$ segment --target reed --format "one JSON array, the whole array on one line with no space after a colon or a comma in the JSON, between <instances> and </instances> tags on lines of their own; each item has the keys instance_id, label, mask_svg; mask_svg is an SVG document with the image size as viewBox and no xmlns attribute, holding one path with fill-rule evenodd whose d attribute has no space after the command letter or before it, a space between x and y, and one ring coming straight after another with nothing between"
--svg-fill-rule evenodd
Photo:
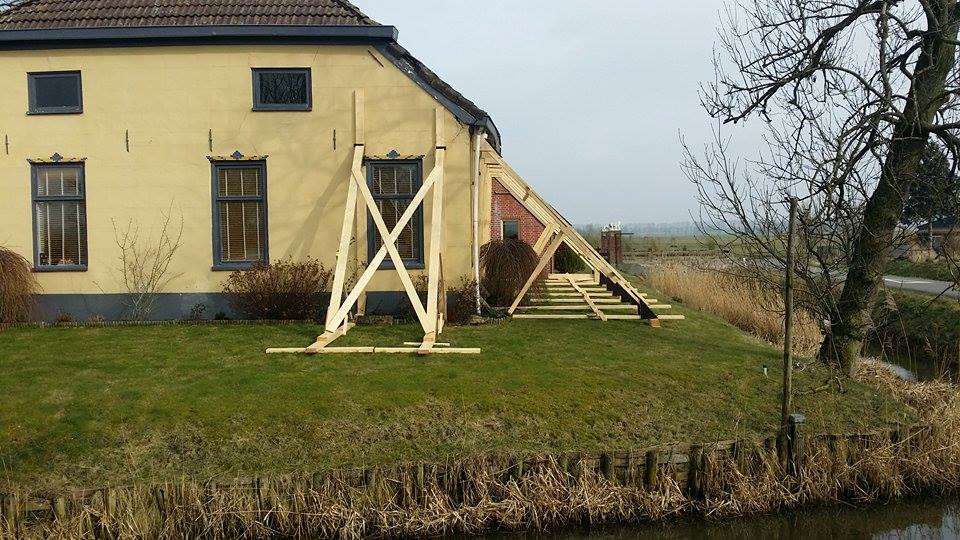
<instances>
[{"instance_id":1,"label":"reed","mask_svg":"<svg viewBox=\"0 0 960 540\"><path fill-rule=\"evenodd\" d=\"M757 282L718 272L713 272L684 265L659 265L646 277L650 286L690 307L717 315L737 327L769 343L783 346L783 319L784 305L781 291L771 290ZM821 330L812 316L799 310L795 315L793 349L797 354L809 356L815 353L821 341Z\"/></svg>"}]
</instances>

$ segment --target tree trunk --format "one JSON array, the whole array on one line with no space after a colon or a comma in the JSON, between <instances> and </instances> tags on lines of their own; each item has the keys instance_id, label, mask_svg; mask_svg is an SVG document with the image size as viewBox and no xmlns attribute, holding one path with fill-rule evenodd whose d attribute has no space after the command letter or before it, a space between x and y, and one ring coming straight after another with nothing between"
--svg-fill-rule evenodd
<instances>
[{"instance_id":1,"label":"tree trunk","mask_svg":"<svg viewBox=\"0 0 960 540\"><path fill-rule=\"evenodd\" d=\"M896 125L878 185L866 204L862 226L855 243L847 276L830 331L821 346L819 355L822 360L841 369L845 373L852 374L870 325L872 307L887 264L896 226L902 214L911 184L916 180L922 155L929 136L924 126L930 124L944 103L946 79L955 63L955 45L942 39L957 40L958 0L941 0L929 2L941 9L939 21L947 23L936 31L930 31L923 39L903 117ZM928 19L928 28L936 29L938 22Z\"/></svg>"}]
</instances>

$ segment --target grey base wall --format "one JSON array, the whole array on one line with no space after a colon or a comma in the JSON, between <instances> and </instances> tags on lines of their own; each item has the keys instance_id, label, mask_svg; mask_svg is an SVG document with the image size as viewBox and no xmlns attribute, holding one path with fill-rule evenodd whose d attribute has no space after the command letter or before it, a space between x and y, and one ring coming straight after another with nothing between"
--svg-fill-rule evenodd
<instances>
[{"instance_id":1,"label":"grey base wall","mask_svg":"<svg viewBox=\"0 0 960 540\"><path fill-rule=\"evenodd\" d=\"M37 318L43 321L52 322L62 313L69 314L76 322L84 322L95 316L101 316L108 321L122 320L129 317L129 306L132 295L126 294L44 294L38 296ZM189 318L194 305L203 304L205 308L203 314L203 319L212 319L221 313L231 319L243 318L231 309L227 298L222 293L164 293L157 295L151 320L179 320ZM412 315L412 309L404 292L396 291L372 291L367 293L367 313L374 315L392 315L397 316Z\"/></svg>"},{"instance_id":2,"label":"grey base wall","mask_svg":"<svg viewBox=\"0 0 960 540\"><path fill-rule=\"evenodd\" d=\"M129 294L44 294L38 296L38 319L45 321L53 321L62 313L68 314L77 322L86 321L95 316L100 316L109 321L122 320L129 317L130 311L128 307L133 296ZM205 307L202 318L213 319L219 312L231 318L237 318L224 295L217 293L164 293L157 295L155 302L151 320L176 320L189 318L194 306L202 303Z\"/></svg>"}]
</instances>

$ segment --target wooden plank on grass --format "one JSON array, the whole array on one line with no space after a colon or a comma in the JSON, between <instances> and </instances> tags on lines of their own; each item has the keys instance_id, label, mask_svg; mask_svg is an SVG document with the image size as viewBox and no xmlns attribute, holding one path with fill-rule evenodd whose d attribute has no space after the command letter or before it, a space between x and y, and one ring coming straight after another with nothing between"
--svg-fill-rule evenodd
<instances>
[{"instance_id":1,"label":"wooden plank on grass","mask_svg":"<svg viewBox=\"0 0 960 540\"><path fill-rule=\"evenodd\" d=\"M591 315L585 314L576 315L562 314L516 314L512 317L519 319L589 319Z\"/></svg>"}]
</instances>

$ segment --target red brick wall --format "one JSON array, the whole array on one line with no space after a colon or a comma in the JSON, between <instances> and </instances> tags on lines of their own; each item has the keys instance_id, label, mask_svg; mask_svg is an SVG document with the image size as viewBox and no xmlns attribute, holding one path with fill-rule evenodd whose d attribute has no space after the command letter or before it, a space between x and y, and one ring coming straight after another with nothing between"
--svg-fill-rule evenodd
<instances>
[{"instance_id":1,"label":"red brick wall","mask_svg":"<svg viewBox=\"0 0 960 540\"><path fill-rule=\"evenodd\" d=\"M531 213L505 188L494 178L492 188L491 219L491 239L496 240L502 239L502 221L507 220L518 220L520 238L532 246L536 243L545 228L543 224Z\"/></svg>"},{"instance_id":2,"label":"red brick wall","mask_svg":"<svg viewBox=\"0 0 960 540\"><path fill-rule=\"evenodd\" d=\"M534 246L546 227L528 210L497 180L493 178L492 187L491 216L491 240L502 240L502 221L507 220L517 220L520 239L529 244ZM544 274L551 273L553 269L552 261L544 271Z\"/></svg>"}]
</instances>

